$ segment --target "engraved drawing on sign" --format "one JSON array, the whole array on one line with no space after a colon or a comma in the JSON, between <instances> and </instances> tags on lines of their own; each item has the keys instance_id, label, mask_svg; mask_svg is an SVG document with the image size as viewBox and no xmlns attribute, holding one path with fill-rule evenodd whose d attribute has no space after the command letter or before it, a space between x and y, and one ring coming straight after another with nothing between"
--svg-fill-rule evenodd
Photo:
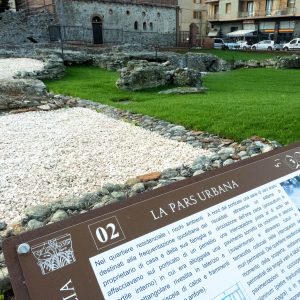
<instances>
[{"instance_id":1,"label":"engraved drawing on sign","mask_svg":"<svg viewBox=\"0 0 300 300\"><path fill-rule=\"evenodd\" d=\"M245 295L241 286L240 283L238 283L233 286L217 296L211 300L248 300L248 299Z\"/></svg>"},{"instance_id":2,"label":"engraved drawing on sign","mask_svg":"<svg viewBox=\"0 0 300 300\"><path fill-rule=\"evenodd\" d=\"M300 168L300 152L296 152L292 155L286 155L283 162L289 167L296 170ZM279 168L282 163L280 160L281 159L277 159L273 162L275 162L275 167Z\"/></svg>"},{"instance_id":3,"label":"engraved drawing on sign","mask_svg":"<svg viewBox=\"0 0 300 300\"><path fill-rule=\"evenodd\" d=\"M66 234L47 241L37 245L33 246L32 249L33 254L37 261L37 263L40 268L43 275L45 275L51 272L62 268L76 261L73 250L72 245L71 234Z\"/></svg>"}]
</instances>

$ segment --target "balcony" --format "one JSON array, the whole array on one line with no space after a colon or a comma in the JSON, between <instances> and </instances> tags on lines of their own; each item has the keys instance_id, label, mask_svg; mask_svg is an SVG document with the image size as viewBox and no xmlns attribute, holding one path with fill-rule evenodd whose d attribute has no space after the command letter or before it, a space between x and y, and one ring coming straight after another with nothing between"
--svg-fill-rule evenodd
<instances>
[{"instance_id":1,"label":"balcony","mask_svg":"<svg viewBox=\"0 0 300 300\"><path fill-rule=\"evenodd\" d=\"M219 2L219 0L205 0L205 3L210 3Z\"/></svg>"},{"instance_id":2,"label":"balcony","mask_svg":"<svg viewBox=\"0 0 300 300\"><path fill-rule=\"evenodd\" d=\"M295 8L285 8L287 9L279 10L261 11L243 11L239 13L239 18L247 18L264 17L271 17L282 16L286 16L295 15Z\"/></svg>"},{"instance_id":3,"label":"balcony","mask_svg":"<svg viewBox=\"0 0 300 300\"><path fill-rule=\"evenodd\" d=\"M215 13L213 14L208 14L208 21L219 21L220 20L220 16L219 13Z\"/></svg>"}]
</instances>

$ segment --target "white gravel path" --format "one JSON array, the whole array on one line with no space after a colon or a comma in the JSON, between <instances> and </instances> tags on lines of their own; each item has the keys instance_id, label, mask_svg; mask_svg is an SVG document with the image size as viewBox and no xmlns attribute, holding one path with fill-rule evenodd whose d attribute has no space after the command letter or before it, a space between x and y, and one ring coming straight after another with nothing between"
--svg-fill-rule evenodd
<instances>
[{"instance_id":1,"label":"white gravel path","mask_svg":"<svg viewBox=\"0 0 300 300\"><path fill-rule=\"evenodd\" d=\"M29 72L33 71L42 70L44 66L44 64L42 61L28 58L3 58L5 59L0 59L0 80L3 79L12 79L15 74L20 71L22 72L26 71Z\"/></svg>"},{"instance_id":2,"label":"white gravel path","mask_svg":"<svg viewBox=\"0 0 300 300\"><path fill-rule=\"evenodd\" d=\"M209 152L200 149L196 149L187 144L170 140L131 124L110 118L100 113L84 108L74 108L47 112L31 112L13 115L5 115L0 117L0 219L10 224L15 218L23 215L23 211L26 206L49 202L73 195L82 195L88 192L95 191L107 182L121 183L132 177L154 171L160 171L183 164L189 164L198 157Z\"/></svg>"}]
</instances>

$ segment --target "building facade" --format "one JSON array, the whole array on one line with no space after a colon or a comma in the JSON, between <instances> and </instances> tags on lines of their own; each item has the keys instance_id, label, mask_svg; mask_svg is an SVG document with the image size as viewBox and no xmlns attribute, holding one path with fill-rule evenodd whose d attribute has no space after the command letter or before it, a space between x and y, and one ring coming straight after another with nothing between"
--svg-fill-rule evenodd
<instances>
[{"instance_id":1,"label":"building facade","mask_svg":"<svg viewBox=\"0 0 300 300\"><path fill-rule=\"evenodd\" d=\"M29 14L37 13L46 10L54 14L57 25L50 28L50 39L53 41L60 39L67 41L83 41L88 43L101 44L138 43L154 45L176 45L177 40L178 18L178 0L74 0L70 1L66 0L16 0L17 5L17 9L26 9Z\"/></svg>"},{"instance_id":2,"label":"building facade","mask_svg":"<svg viewBox=\"0 0 300 300\"><path fill-rule=\"evenodd\" d=\"M191 24L195 24L197 26L199 34L206 35L207 33L208 26L207 17L207 6L205 2L205 0L180 0L178 1L179 9L179 30L182 31L188 31L190 30Z\"/></svg>"},{"instance_id":3,"label":"building facade","mask_svg":"<svg viewBox=\"0 0 300 300\"><path fill-rule=\"evenodd\" d=\"M209 34L212 36L226 36L226 34L237 30L247 30L255 32L259 39L273 39L282 42L291 40L294 37L300 36L300 0L213 0L206 0L208 12L208 21L210 22L212 29Z\"/></svg>"}]
</instances>

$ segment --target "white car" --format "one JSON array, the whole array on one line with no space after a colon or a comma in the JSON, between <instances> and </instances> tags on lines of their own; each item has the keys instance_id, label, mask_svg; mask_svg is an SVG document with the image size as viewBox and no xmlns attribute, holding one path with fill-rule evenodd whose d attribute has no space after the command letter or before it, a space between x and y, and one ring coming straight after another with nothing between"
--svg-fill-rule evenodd
<instances>
[{"instance_id":1,"label":"white car","mask_svg":"<svg viewBox=\"0 0 300 300\"><path fill-rule=\"evenodd\" d=\"M238 48L244 50L251 49L251 46L248 41L241 40L236 42L238 44L239 44L240 47Z\"/></svg>"},{"instance_id":2,"label":"white car","mask_svg":"<svg viewBox=\"0 0 300 300\"><path fill-rule=\"evenodd\" d=\"M283 50L287 51L292 50L300 50L300 38L296 38L294 39L289 42L284 44L283 46Z\"/></svg>"},{"instance_id":3,"label":"white car","mask_svg":"<svg viewBox=\"0 0 300 300\"><path fill-rule=\"evenodd\" d=\"M231 50L235 49L239 49L239 45L235 42L232 42L232 41L220 38L214 38L213 40L214 44L214 48L216 49L220 49L224 50L231 49Z\"/></svg>"},{"instance_id":4,"label":"white car","mask_svg":"<svg viewBox=\"0 0 300 300\"><path fill-rule=\"evenodd\" d=\"M265 50L269 51L276 50L280 50L281 48L281 46L280 45L275 43L274 41L270 40L264 40L259 42L255 44L254 43L251 47L251 50Z\"/></svg>"}]
</instances>

